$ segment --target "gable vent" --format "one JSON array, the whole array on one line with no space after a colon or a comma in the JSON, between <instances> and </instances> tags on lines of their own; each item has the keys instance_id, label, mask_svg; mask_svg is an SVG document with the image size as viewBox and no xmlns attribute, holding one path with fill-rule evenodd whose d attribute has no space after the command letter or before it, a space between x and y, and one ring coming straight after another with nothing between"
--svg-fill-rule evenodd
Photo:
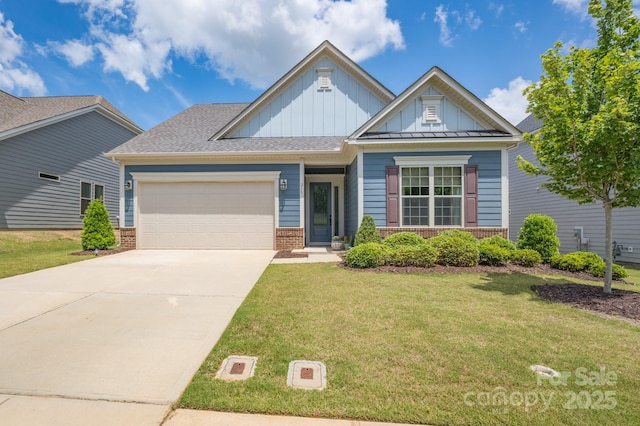
<instances>
[{"instance_id":1,"label":"gable vent","mask_svg":"<svg viewBox=\"0 0 640 426\"><path fill-rule=\"evenodd\" d=\"M60 182L60 176L58 175L54 175L46 173L40 172L39 171L38 176L41 179L57 182Z\"/></svg>"},{"instance_id":2,"label":"gable vent","mask_svg":"<svg viewBox=\"0 0 640 426\"><path fill-rule=\"evenodd\" d=\"M332 90L332 75L333 69L329 68L319 68L316 70L317 76L317 86L318 90Z\"/></svg>"}]
</instances>

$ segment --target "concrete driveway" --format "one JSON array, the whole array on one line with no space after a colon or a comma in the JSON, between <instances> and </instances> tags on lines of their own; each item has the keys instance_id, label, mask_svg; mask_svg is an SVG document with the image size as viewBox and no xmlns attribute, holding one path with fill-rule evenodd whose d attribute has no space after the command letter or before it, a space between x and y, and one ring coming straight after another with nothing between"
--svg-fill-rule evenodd
<instances>
[{"instance_id":1,"label":"concrete driveway","mask_svg":"<svg viewBox=\"0 0 640 426\"><path fill-rule=\"evenodd\" d=\"M159 424L167 413L170 405L178 398L243 301L274 255L273 251L145 251L126 252L0 280L0 417L2 424L31 425L63 424L68 425Z\"/></svg>"}]
</instances>

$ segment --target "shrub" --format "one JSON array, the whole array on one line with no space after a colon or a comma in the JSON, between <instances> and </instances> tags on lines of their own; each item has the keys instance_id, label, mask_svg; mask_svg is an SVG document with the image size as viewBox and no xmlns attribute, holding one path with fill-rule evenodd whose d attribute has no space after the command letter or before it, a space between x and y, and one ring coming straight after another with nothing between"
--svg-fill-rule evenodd
<instances>
[{"instance_id":1,"label":"shrub","mask_svg":"<svg viewBox=\"0 0 640 426\"><path fill-rule=\"evenodd\" d=\"M438 256L437 250L428 244L423 243L418 245L402 245L390 250L387 257L387 264L395 266L406 266L431 267L435 264Z\"/></svg>"},{"instance_id":2,"label":"shrub","mask_svg":"<svg viewBox=\"0 0 640 426\"><path fill-rule=\"evenodd\" d=\"M543 262L540 254L536 251L532 249L519 249L511 252L511 259L512 263L522 266L529 267L533 267Z\"/></svg>"},{"instance_id":3,"label":"shrub","mask_svg":"<svg viewBox=\"0 0 640 426\"><path fill-rule=\"evenodd\" d=\"M439 232L438 236L443 236L463 239L470 242L474 243L478 242L477 238L471 233L467 231L465 231L454 229L450 229L443 231Z\"/></svg>"},{"instance_id":4,"label":"shrub","mask_svg":"<svg viewBox=\"0 0 640 426\"><path fill-rule=\"evenodd\" d=\"M484 243L496 245L505 249L512 251L516 250L514 243L508 239L498 235L482 239L480 244Z\"/></svg>"},{"instance_id":5,"label":"shrub","mask_svg":"<svg viewBox=\"0 0 640 426\"><path fill-rule=\"evenodd\" d=\"M101 198L90 203L85 212L83 223L83 230L81 234L81 239L83 250L107 249L112 246L116 245L116 239L114 231L109 218L109 214Z\"/></svg>"},{"instance_id":6,"label":"shrub","mask_svg":"<svg viewBox=\"0 0 640 426\"><path fill-rule=\"evenodd\" d=\"M622 265L614 264L612 266L612 280L619 280L628 277L628 273ZM604 277L606 268L606 264L604 261L601 263L593 264L589 267L589 271L593 276L600 277Z\"/></svg>"},{"instance_id":7,"label":"shrub","mask_svg":"<svg viewBox=\"0 0 640 426\"><path fill-rule=\"evenodd\" d=\"M593 265L602 264L604 265L604 261L600 256L595 253L589 252L574 252L563 255L555 256L553 258L554 262L551 266L558 269L574 272L579 272L587 270Z\"/></svg>"},{"instance_id":8,"label":"shrub","mask_svg":"<svg viewBox=\"0 0 640 426\"><path fill-rule=\"evenodd\" d=\"M356 234L354 243L354 247L363 244L372 242L375 243L381 243L382 239L379 232L376 227L373 217L369 215L364 215L362 221L362 222Z\"/></svg>"},{"instance_id":9,"label":"shrub","mask_svg":"<svg viewBox=\"0 0 640 426\"><path fill-rule=\"evenodd\" d=\"M437 236L431 238L427 241L438 251L437 263L446 266L474 266L478 265L479 259L479 252L478 241L469 233L458 231L460 234L446 231ZM470 234L474 239L470 239L462 234Z\"/></svg>"},{"instance_id":10,"label":"shrub","mask_svg":"<svg viewBox=\"0 0 640 426\"><path fill-rule=\"evenodd\" d=\"M506 265L510 261L512 250L507 249L495 244L488 241L484 240L479 243L479 263L483 265L496 266L501 266Z\"/></svg>"},{"instance_id":11,"label":"shrub","mask_svg":"<svg viewBox=\"0 0 640 426\"><path fill-rule=\"evenodd\" d=\"M386 244L395 249L404 246L413 246L422 245L426 244L426 240L417 234L413 232L399 232L389 236L384 239L383 243Z\"/></svg>"},{"instance_id":12,"label":"shrub","mask_svg":"<svg viewBox=\"0 0 640 426\"><path fill-rule=\"evenodd\" d=\"M559 253L560 242L556 234L557 230L557 226L552 218L548 216L537 214L531 214L525 218L523 225L518 234L518 239L517 248L522 249L532 249L537 251L542 257L545 262L548 262L552 256Z\"/></svg>"},{"instance_id":13,"label":"shrub","mask_svg":"<svg viewBox=\"0 0 640 426\"><path fill-rule=\"evenodd\" d=\"M345 261L348 266L354 268L368 268L380 266L385 264L389 254L390 249L386 246L380 243L363 243L351 248L347 253L345 257Z\"/></svg>"}]
</instances>

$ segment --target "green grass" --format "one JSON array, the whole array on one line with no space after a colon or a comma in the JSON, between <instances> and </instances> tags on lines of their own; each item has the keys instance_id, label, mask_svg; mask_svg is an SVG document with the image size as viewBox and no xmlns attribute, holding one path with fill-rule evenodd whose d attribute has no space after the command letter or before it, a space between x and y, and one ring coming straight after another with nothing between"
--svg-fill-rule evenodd
<instances>
[{"instance_id":1,"label":"green grass","mask_svg":"<svg viewBox=\"0 0 640 426\"><path fill-rule=\"evenodd\" d=\"M640 424L640 362L640 327L618 320L606 319L578 309L542 301L529 290L530 285L568 282L567 277L496 274L396 274L345 270L330 264L270 265L241 307L177 404L185 408L444 425L565 425ZM323 361L327 367L328 387L322 391L295 390L286 386L288 363L293 360ZM255 376L244 382L225 382L214 378L225 357L232 355L258 356ZM528 367L537 363L572 374L563 386L541 379ZM602 368L616 375L615 383L584 385L578 373L599 374ZM548 409L540 398L551 399ZM522 398L528 398L530 405L519 404ZM581 399L571 400L572 395L580 395Z\"/></svg>"},{"instance_id":2,"label":"green grass","mask_svg":"<svg viewBox=\"0 0 640 426\"><path fill-rule=\"evenodd\" d=\"M84 260L91 256L72 255L71 253L82 250L80 239L80 231L2 231L0 235L0 278L3 278L61 265Z\"/></svg>"}]
</instances>

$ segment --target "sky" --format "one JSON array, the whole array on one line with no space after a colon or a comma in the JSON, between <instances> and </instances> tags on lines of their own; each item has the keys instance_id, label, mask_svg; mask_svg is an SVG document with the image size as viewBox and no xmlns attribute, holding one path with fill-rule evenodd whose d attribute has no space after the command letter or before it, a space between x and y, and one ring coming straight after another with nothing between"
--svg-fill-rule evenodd
<instances>
[{"instance_id":1,"label":"sky","mask_svg":"<svg viewBox=\"0 0 640 426\"><path fill-rule=\"evenodd\" d=\"M560 40L566 45L593 47L597 37L595 25L587 11L587 0L267 0L0 0L0 89L19 97L38 96L101 95L146 130L196 103L251 102L323 41L329 40L395 94L400 94L433 66L438 66L515 125L526 117L527 102L521 90L539 79L542 72L540 55ZM640 14L640 0L634 0L636 14Z\"/></svg>"}]
</instances>

